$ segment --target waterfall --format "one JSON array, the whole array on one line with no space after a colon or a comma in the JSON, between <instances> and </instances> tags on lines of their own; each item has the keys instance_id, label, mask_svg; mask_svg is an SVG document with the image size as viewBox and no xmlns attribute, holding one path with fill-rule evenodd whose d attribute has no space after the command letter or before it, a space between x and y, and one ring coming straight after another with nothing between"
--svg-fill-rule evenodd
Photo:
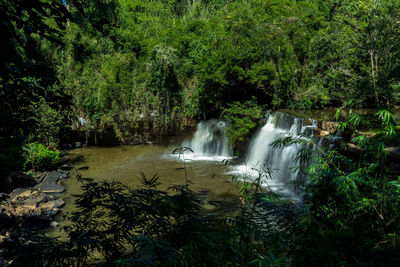
<instances>
[{"instance_id":1,"label":"waterfall","mask_svg":"<svg viewBox=\"0 0 400 267\"><path fill-rule=\"evenodd\" d=\"M229 144L228 138L225 133L226 126L226 122L220 120L214 119L198 123L196 131L193 136L192 140L189 142L185 142L181 145L185 147L190 147L193 151L193 153L185 152L185 158L193 160L221 160L233 157L232 156L232 150Z\"/></svg>"},{"instance_id":2,"label":"waterfall","mask_svg":"<svg viewBox=\"0 0 400 267\"><path fill-rule=\"evenodd\" d=\"M298 180L299 176L299 163L294 162L296 156L302 147L299 143L279 148L274 148L271 144L276 140L289 134L293 137L309 137L313 135L313 129L317 127L317 120L297 118L289 114L280 112L268 112L266 115L266 122L264 126L260 128L251 140L246 157L245 163L239 166L234 167L233 173L249 177L257 177L260 173L264 173L263 185L268 186L275 192L295 198L297 197L293 185L289 182ZM264 175L268 173L271 175Z\"/></svg>"}]
</instances>

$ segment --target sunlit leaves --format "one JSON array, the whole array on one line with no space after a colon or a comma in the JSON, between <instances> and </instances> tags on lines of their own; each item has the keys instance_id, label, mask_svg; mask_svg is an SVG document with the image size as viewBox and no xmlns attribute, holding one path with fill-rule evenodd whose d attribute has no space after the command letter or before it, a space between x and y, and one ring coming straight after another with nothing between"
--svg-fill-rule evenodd
<instances>
[{"instance_id":1,"label":"sunlit leaves","mask_svg":"<svg viewBox=\"0 0 400 267\"><path fill-rule=\"evenodd\" d=\"M390 111L386 110L380 110L375 114L382 122L383 128L385 132L385 134L391 137L395 135L396 135L394 119L393 115Z\"/></svg>"},{"instance_id":2,"label":"sunlit leaves","mask_svg":"<svg viewBox=\"0 0 400 267\"><path fill-rule=\"evenodd\" d=\"M229 122L226 132L229 138L230 144L238 144L246 140L244 139L248 137L250 132L257 126L257 122L263 115L263 106L258 105L255 98L253 96L252 100L247 101L243 103L235 102L228 104L226 108L223 108L224 119Z\"/></svg>"}]
</instances>

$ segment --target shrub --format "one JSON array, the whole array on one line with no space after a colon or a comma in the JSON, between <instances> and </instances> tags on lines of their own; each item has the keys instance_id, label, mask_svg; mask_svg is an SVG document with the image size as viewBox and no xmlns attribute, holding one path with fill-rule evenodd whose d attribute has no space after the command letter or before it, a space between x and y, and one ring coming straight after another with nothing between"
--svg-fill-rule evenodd
<instances>
[{"instance_id":1,"label":"shrub","mask_svg":"<svg viewBox=\"0 0 400 267\"><path fill-rule=\"evenodd\" d=\"M224 119L230 122L229 126L227 127L226 132L229 138L230 144L238 144L245 141L247 137L249 137L251 130L257 126L257 122L263 117L263 111L264 107L257 104L255 96L252 99L243 103L237 102L228 105L228 107L223 109L224 115Z\"/></svg>"},{"instance_id":2,"label":"shrub","mask_svg":"<svg viewBox=\"0 0 400 267\"><path fill-rule=\"evenodd\" d=\"M41 170L48 168L59 160L59 152L51 150L46 147L42 144L35 142L27 144L23 148L23 153L25 161L24 164L24 169L26 169L29 163L31 165L34 171Z\"/></svg>"}]
</instances>

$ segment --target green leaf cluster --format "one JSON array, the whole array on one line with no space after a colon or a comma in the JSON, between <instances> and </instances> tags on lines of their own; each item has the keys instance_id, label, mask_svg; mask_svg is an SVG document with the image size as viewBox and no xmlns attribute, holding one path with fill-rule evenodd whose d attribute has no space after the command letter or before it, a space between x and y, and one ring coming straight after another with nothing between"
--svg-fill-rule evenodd
<instances>
[{"instance_id":1,"label":"green leaf cluster","mask_svg":"<svg viewBox=\"0 0 400 267\"><path fill-rule=\"evenodd\" d=\"M33 171L42 171L47 169L59 161L60 157L60 152L52 150L48 148L45 145L35 142L29 143L23 146L23 154L25 162L24 163L24 168L28 168L32 167Z\"/></svg>"},{"instance_id":2,"label":"green leaf cluster","mask_svg":"<svg viewBox=\"0 0 400 267\"><path fill-rule=\"evenodd\" d=\"M227 108L223 108L223 119L230 123L226 129L226 133L228 137L231 144L239 144L244 142L251 134L253 129L258 125L258 121L263 117L264 108L256 103L256 99L254 98L250 100L243 103L237 102L230 104L229 103Z\"/></svg>"},{"instance_id":3,"label":"green leaf cluster","mask_svg":"<svg viewBox=\"0 0 400 267\"><path fill-rule=\"evenodd\" d=\"M400 193L398 186L398 179L392 172L390 168L391 162L383 139L376 139L362 135L356 137L351 141L361 150L358 155L350 154L344 150L330 150L319 148L317 157L308 169L309 183L305 185L304 213L296 231L297 237L297 248L293 251L296 261L299 265L318 264L324 262L330 265L343 264L348 265L371 264L383 264L396 265L398 261L395 255L399 248L398 244L400 227L399 221ZM385 109L376 113L376 117L381 121L381 126L387 136L397 134L392 131L394 127L391 113ZM361 119L353 114L342 126L357 129ZM305 251L300 248L304 246L309 248Z\"/></svg>"}]
</instances>

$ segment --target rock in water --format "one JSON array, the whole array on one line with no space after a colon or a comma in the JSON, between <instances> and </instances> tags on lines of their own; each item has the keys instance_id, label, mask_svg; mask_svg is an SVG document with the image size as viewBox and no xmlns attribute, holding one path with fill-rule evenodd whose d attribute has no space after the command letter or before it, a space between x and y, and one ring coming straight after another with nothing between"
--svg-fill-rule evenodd
<instances>
[{"instance_id":1,"label":"rock in water","mask_svg":"<svg viewBox=\"0 0 400 267\"><path fill-rule=\"evenodd\" d=\"M42 214L49 216L53 216L60 212L60 208L64 205L64 201L61 199L57 199L55 200L49 201L39 206L40 209Z\"/></svg>"},{"instance_id":2,"label":"rock in water","mask_svg":"<svg viewBox=\"0 0 400 267\"><path fill-rule=\"evenodd\" d=\"M54 228L58 227L59 225L59 223L55 221L52 221L50 224L51 227Z\"/></svg>"},{"instance_id":3,"label":"rock in water","mask_svg":"<svg viewBox=\"0 0 400 267\"><path fill-rule=\"evenodd\" d=\"M58 183L61 179L66 177L66 173L57 171L51 171L53 172L48 172L46 176L44 178L41 184L40 183L37 187L41 192L48 193L61 193L65 191L65 187Z\"/></svg>"}]
</instances>

